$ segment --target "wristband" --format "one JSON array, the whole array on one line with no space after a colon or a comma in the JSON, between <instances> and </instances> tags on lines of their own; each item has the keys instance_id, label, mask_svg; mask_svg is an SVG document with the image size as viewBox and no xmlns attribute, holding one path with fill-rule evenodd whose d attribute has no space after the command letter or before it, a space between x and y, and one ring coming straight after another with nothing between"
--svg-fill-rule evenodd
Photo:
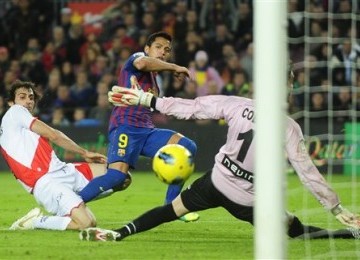
<instances>
[{"instance_id":1,"label":"wristband","mask_svg":"<svg viewBox=\"0 0 360 260\"><path fill-rule=\"evenodd\" d=\"M153 96L150 102L150 107L154 109L155 110L157 109L155 108L156 106L156 99L158 99L154 96Z\"/></svg>"},{"instance_id":2,"label":"wristband","mask_svg":"<svg viewBox=\"0 0 360 260\"><path fill-rule=\"evenodd\" d=\"M335 216L342 212L343 211L343 207L339 204L336 206L332 209L331 208L331 213Z\"/></svg>"}]
</instances>

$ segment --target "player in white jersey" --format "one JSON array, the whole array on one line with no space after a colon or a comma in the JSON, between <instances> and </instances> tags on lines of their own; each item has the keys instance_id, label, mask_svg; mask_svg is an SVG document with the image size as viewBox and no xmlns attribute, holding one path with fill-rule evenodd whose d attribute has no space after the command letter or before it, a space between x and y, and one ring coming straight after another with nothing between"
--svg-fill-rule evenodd
<instances>
[{"instance_id":1,"label":"player in white jersey","mask_svg":"<svg viewBox=\"0 0 360 260\"><path fill-rule=\"evenodd\" d=\"M225 208L230 214L239 219L253 224L254 190L253 180L254 176L254 158L255 154L253 141L254 115L254 105L252 100L234 96L222 96L218 95L199 97L194 100L175 98L155 98L149 93L145 93L135 87L131 90L120 87L114 87L113 92L109 92L109 101L116 105L130 105L139 104L153 108L164 114L173 116L179 119L224 119L228 125L227 141L215 156L215 163L211 171L195 181L174 200L172 204L152 209L123 227L114 231L92 228L81 231L79 236L83 240L114 240L118 241L130 235L148 230L166 222L175 220L180 216L189 212L205 210L210 208L221 207ZM360 218L341 206L338 196L326 182L312 162L304 146L304 137L298 124L288 116L286 134L286 150L289 160L303 183L326 209L333 213L340 222L350 228L332 231L312 226L304 226L297 217L287 212L288 222L288 233L289 237L330 238L359 238ZM135 79L133 85L137 85Z\"/></svg>"},{"instance_id":2,"label":"player in white jersey","mask_svg":"<svg viewBox=\"0 0 360 260\"><path fill-rule=\"evenodd\" d=\"M57 230L74 229L81 229L96 226L95 217L77 193L93 178L104 173L106 166L106 156L98 153L91 152L79 146L73 141L60 131L54 129L32 115L34 109L39 96L35 90L35 85L30 82L23 82L18 80L14 82L10 90L8 103L10 107L1 120L0 138L1 152L8 165L15 177L29 193L33 194L37 203L45 208L53 216L43 216L39 208L34 209L13 224L9 229L32 229L36 228ZM66 163L59 160L51 146L50 141L67 150L79 154L85 159L86 163Z\"/></svg>"}]
</instances>

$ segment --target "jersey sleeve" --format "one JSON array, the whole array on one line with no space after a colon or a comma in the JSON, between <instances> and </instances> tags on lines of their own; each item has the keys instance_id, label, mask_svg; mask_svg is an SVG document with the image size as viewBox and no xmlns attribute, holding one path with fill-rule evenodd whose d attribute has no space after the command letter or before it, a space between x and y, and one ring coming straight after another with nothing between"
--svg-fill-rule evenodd
<instances>
[{"instance_id":1,"label":"jersey sleeve","mask_svg":"<svg viewBox=\"0 0 360 260\"><path fill-rule=\"evenodd\" d=\"M18 126L23 128L30 129L32 124L36 119L36 118L32 116L30 112L24 107L20 105L13 105L9 110L10 115L13 120L11 121L13 122L17 124L18 124Z\"/></svg>"},{"instance_id":2,"label":"jersey sleeve","mask_svg":"<svg viewBox=\"0 0 360 260\"><path fill-rule=\"evenodd\" d=\"M195 99L186 99L176 98L170 97L158 98L156 102L156 109L160 112L164 114L173 116L179 119L223 119L227 122L229 121L232 115L231 111L241 106L243 99L239 97L216 95L205 96L199 97Z\"/></svg>"},{"instance_id":3,"label":"jersey sleeve","mask_svg":"<svg viewBox=\"0 0 360 260\"><path fill-rule=\"evenodd\" d=\"M145 53L141 52L136 52L129 57L125 63L122 69L122 74L121 72L118 81L118 85L129 88L131 88L131 84L130 79L131 75L135 75L138 79L143 72L138 70L133 64L136 59L140 57L144 57L145 55Z\"/></svg>"},{"instance_id":4,"label":"jersey sleeve","mask_svg":"<svg viewBox=\"0 0 360 260\"><path fill-rule=\"evenodd\" d=\"M328 184L324 178L313 163L308 153L304 142L304 138L300 126L293 120L288 117L288 126L286 134L286 149L289 161L294 168L301 181L310 191L317 199L326 209L330 210L334 207L340 203L338 196Z\"/></svg>"}]
</instances>

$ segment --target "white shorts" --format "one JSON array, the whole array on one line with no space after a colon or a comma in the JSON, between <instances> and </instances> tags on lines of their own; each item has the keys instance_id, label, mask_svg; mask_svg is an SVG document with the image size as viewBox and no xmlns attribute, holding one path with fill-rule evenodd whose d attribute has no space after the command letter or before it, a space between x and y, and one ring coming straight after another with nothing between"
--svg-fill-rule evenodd
<instances>
[{"instance_id":1,"label":"white shorts","mask_svg":"<svg viewBox=\"0 0 360 260\"><path fill-rule=\"evenodd\" d=\"M54 215L61 216L69 216L72 210L80 205L83 201L77 193L83 189L89 182L79 170L75 168L74 164L68 163L63 169L56 172L47 173L38 180L33 190L34 197L38 204L44 207L46 211Z\"/></svg>"}]
</instances>

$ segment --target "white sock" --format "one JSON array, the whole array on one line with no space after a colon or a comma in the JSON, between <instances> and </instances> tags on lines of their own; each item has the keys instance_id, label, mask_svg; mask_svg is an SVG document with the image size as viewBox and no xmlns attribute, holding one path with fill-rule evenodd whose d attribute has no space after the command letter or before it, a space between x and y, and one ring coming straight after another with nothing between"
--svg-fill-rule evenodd
<instances>
[{"instance_id":1,"label":"white sock","mask_svg":"<svg viewBox=\"0 0 360 260\"><path fill-rule=\"evenodd\" d=\"M35 219L33 223L34 224L34 228L40 229L59 230L66 230L66 228L71 221L71 219L70 217L50 216L43 216Z\"/></svg>"}]
</instances>

